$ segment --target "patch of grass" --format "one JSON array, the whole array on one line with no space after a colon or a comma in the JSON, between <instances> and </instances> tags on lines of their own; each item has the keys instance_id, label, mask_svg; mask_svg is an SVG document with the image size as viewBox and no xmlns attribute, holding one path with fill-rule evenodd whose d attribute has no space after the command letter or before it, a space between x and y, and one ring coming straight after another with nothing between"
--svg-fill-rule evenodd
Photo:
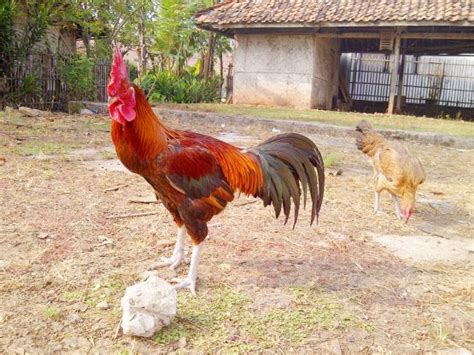
<instances>
[{"instance_id":1,"label":"patch of grass","mask_svg":"<svg viewBox=\"0 0 474 355\"><path fill-rule=\"evenodd\" d=\"M111 305L123 294L126 287L126 281L121 280L119 276L116 276L97 283L93 286L88 288L87 290L83 289L73 289L64 291L62 297L63 300L71 303L84 302L88 307L93 308L101 301L105 301ZM114 307L112 311L111 315L118 318L120 315L120 311L119 307Z\"/></svg>"},{"instance_id":2,"label":"patch of grass","mask_svg":"<svg viewBox=\"0 0 474 355\"><path fill-rule=\"evenodd\" d=\"M432 325L432 334L435 339L440 343L444 345L448 343L449 343L450 331L446 325L442 323L438 322Z\"/></svg>"},{"instance_id":3,"label":"patch of grass","mask_svg":"<svg viewBox=\"0 0 474 355\"><path fill-rule=\"evenodd\" d=\"M439 133L459 136L474 137L474 123L466 121L439 119L401 115L367 114L352 112L344 112L316 110L307 110L288 108L239 105L213 104L186 104L184 105L170 105L170 107L178 109L212 112L228 115L247 116L264 118L313 122L344 126L349 126L354 127L360 120L364 119L370 122L377 128Z\"/></svg>"},{"instance_id":4,"label":"patch of grass","mask_svg":"<svg viewBox=\"0 0 474 355\"><path fill-rule=\"evenodd\" d=\"M180 293L178 300L178 312L179 318L168 327L165 328L154 336L153 340L160 344L167 344L178 341L181 337L185 337L197 347L211 349L216 346L216 350L226 338L226 332L225 321L236 323L247 314L246 306L250 301L246 296L227 287L209 288L207 295L206 293L198 297L194 297L188 293Z\"/></svg>"},{"instance_id":5,"label":"patch of grass","mask_svg":"<svg viewBox=\"0 0 474 355\"><path fill-rule=\"evenodd\" d=\"M351 327L363 328L370 329L370 326L361 323L358 318L344 310L341 304L331 297L321 292L314 288L302 287L293 287L288 290L295 296L295 302L289 308L273 310L259 317L253 319L249 322L248 334L259 340L260 345L266 348L272 348L275 339L294 345L301 345L308 336L316 329L332 330L338 328L345 329Z\"/></svg>"},{"instance_id":6,"label":"patch of grass","mask_svg":"<svg viewBox=\"0 0 474 355\"><path fill-rule=\"evenodd\" d=\"M70 149L73 147L67 147L61 143L51 142L47 142L34 141L30 142L26 142L20 145L15 148L17 154L24 156L33 156L42 154L49 155L61 155L66 153L68 149Z\"/></svg>"},{"instance_id":7,"label":"patch of grass","mask_svg":"<svg viewBox=\"0 0 474 355\"><path fill-rule=\"evenodd\" d=\"M193 349L204 351L227 351L248 352L259 351L277 346L289 345L294 346L302 345L307 337L316 329L331 329L352 327L370 329L370 327L355 316L345 311L342 306L337 300L315 289L306 287L296 287L288 289L294 296L294 302L286 308L280 309L273 309L263 312L257 312L251 308L252 300L245 294L224 286L209 288L205 294L201 293L197 298L185 293L180 293L178 303L178 316L170 326L163 329L152 338L155 342L162 345L174 343L184 336Z\"/></svg>"},{"instance_id":8,"label":"patch of grass","mask_svg":"<svg viewBox=\"0 0 474 355\"><path fill-rule=\"evenodd\" d=\"M60 318L61 312L58 308L53 306L49 306L44 312L45 317L52 320L57 320Z\"/></svg>"},{"instance_id":9,"label":"patch of grass","mask_svg":"<svg viewBox=\"0 0 474 355\"><path fill-rule=\"evenodd\" d=\"M117 348L119 349L115 349L114 353L120 355L133 355L138 354L138 352L124 348Z\"/></svg>"},{"instance_id":10,"label":"patch of grass","mask_svg":"<svg viewBox=\"0 0 474 355\"><path fill-rule=\"evenodd\" d=\"M121 280L117 278L111 278L96 284L90 289L88 293L85 301L88 306L92 308L96 306L99 302L104 301L110 304L121 295L124 291L126 287L125 283ZM116 306L114 309L119 310Z\"/></svg>"},{"instance_id":11,"label":"patch of grass","mask_svg":"<svg viewBox=\"0 0 474 355\"><path fill-rule=\"evenodd\" d=\"M93 117L95 118L90 118L86 120L80 121L80 130L85 131L96 131L109 132L111 124L109 119L104 119L100 117L97 118Z\"/></svg>"},{"instance_id":12,"label":"patch of grass","mask_svg":"<svg viewBox=\"0 0 474 355\"><path fill-rule=\"evenodd\" d=\"M327 153L323 158L323 160L325 168L329 168L333 167L340 162L341 158L341 157L339 154L335 153Z\"/></svg>"},{"instance_id":13,"label":"patch of grass","mask_svg":"<svg viewBox=\"0 0 474 355\"><path fill-rule=\"evenodd\" d=\"M62 298L66 301L79 301L83 299L85 295L85 291L81 290L75 290L73 291L65 291L63 292L63 296Z\"/></svg>"},{"instance_id":14,"label":"patch of grass","mask_svg":"<svg viewBox=\"0 0 474 355\"><path fill-rule=\"evenodd\" d=\"M102 159L107 160L111 160L116 158L116 153L109 150L102 150L100 153L102 157Z\"/></svg>"},{"instance_id":15,"label":"patch of grass","mask_svg":"<svg viewBox=\"0 0 474 355\"><path fill-rule=\"evenodd\" d=\"M24 122L24 116L18 112L16 111L12 111L8 112L4 111L0 111L0 123L8 123L6 122L20 124Z\"/></svg>"}]
</instances>

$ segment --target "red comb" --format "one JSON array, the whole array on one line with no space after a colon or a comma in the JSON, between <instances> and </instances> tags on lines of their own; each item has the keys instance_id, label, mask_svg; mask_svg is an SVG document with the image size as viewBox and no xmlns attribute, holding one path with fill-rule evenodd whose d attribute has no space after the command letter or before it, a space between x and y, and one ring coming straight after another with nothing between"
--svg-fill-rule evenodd
<instances>
[{"instance_id":1,"label":"red comb","mask_svg":"<svg viewBox=\"0 0 474 355\"><path fill-rule=\"evenodd\" d=\"M128 80L127 67L123 59L120 49L117 46L114 51L113 60L111 68L110 77L110 81L108 85L108 96L115 96L117 92L120 88L124 80Z\"/></svg>"}]
</instances>

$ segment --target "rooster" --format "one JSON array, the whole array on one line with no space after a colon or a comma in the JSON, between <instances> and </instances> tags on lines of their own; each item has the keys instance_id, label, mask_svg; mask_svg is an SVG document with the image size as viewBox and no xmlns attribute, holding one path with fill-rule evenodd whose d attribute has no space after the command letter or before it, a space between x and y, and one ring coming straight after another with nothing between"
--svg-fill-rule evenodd
<instances>
[{"instance_id":1,"label":"rooster","mask_svg":"<svg viewBox=\"0 0 474 355\"><path fill-rule=\"evenodd\" d=\"M294 225L297 221L302 189L305 207L308 188L312 200L311 225L318 217L324 194L324 165L320 152L312 141L298 134L284 134L273 137L249 150L243 150L211 137L189 131L180 131L168 127L155 115L142 90L128 81L128 70L120 51L115 49L108 88L109 112L112 119L111 135L119 159L131 171L142 176L153 188L157 197L172 216L178 228L177 239L172 256L163 260L153 267L169 266L174 270L184 259L184 243L186 235L190 236L193 245L189 271L185 280L177 280L176 288L187 288L195 295L197 272L203 242L208 234L207 223L233 200L236 191L262 199L265 206L273 205L277 218L283 210L286 224L290 214L291 200L294 206Z\"/></svg>"},{"instance_id":2,"label":"rooster","mask_svg":"<svg viewBox=\"0 0 474 355\"><path fill-rule=\"evenodd\" d=\"M399 143L395 142L389 142L379 133L373 130L370 124L363 119L356 127L356 147L370 158L375 176L375 194L374 213L378 213L380 209L380 195L383 190L387 190L391 195L395 205L395 213L399 219L404 219L407 223L414 211L415 197L418 186L424 182L426 177L423 167L419 159L414 156L403 146Z\"/></svg>"}]
</instances>

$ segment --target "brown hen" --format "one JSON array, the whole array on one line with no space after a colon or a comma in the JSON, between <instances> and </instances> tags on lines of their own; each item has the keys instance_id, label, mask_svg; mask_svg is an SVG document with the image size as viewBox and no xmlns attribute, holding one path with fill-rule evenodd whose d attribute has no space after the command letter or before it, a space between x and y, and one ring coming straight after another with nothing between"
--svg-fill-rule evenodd
<instances>
[{"instance_id":1,"label":"brown hen","mask_svg":"<svg viewBox=\"0 0 474 355\"><path fill-rule=\"evenodd\" d=\"M403 219L407 222L414 211L415 197L418 186L424 182L426 177L423 167L419 159L413 155L400 143L387 141L381 134L375 131L367 121L363 120L356 126L357 135L356 140L356 147L369 157L374 171L375 193L374 214L380 211L380 194L383 190L387 190L392 196L395 206L395 211L398 218Z\"/></svg>"}]
</instances>

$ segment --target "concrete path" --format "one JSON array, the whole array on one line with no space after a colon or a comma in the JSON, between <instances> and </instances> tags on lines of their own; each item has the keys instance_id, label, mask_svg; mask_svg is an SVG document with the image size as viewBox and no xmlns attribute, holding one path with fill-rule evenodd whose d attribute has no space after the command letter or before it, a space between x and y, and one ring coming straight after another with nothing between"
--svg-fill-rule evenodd
<instances>
[{"instance_id":1,"label":"concrete path","mask_svg":"<svg viewBox=\"0 0 474 355\"><path fill-rule=\"evenodd\" d=\"M216 113L195 111L180 110L155 107L154 110L157 114L165 118L170 117L186 120L188 122L195 122L197 126L203 121L218 124L257 125L266 128L278 130L282 132L294 132L304 134L319 134L342 137L355 137L354 127L333 125L314 122L295 121L290 119L286 120L279 120L255 117L224 115ZM452 136L435 133L407 131L384 129L376 129L381 133L388 138L393 139L417 142L421 144L430 144L457 148L462 149L474 149L474 138ZM100 103L85 102L81 104L91 110L97 113L107 114L107 103Z\"/></svg>"}]
</instances>

